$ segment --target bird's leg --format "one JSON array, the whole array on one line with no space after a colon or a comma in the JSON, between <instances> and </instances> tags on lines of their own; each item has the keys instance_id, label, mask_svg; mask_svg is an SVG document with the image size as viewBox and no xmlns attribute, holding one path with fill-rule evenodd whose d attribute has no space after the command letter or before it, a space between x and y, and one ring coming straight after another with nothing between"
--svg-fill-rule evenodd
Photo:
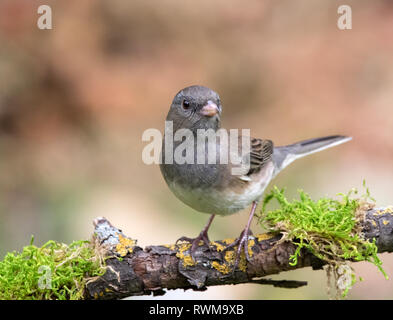
<instances>
[{"instance_id":1,"label":"bird's leg","mask_svg":"<svg viewBox=\"0 0 393 320\"><path fill-rule=\"evenodd\" d=\"M247 224L245 228L241 233L239 237L232 243L227 246L224 250L225 251L233 247L237 246L236 255L234 266L233 270L235 271L239 263L242 249L244 249L245 255L248 262L250 258L248 251L248 238L251 233L250 227L253 216L254 216L257 205L257 201L252 202L252 206L251 210Z\"/></svg>"},{"instance_id":2,"label":"bird's leg","mask_svg":"<svg viewBox=\"0 0 393 320\"><path fill-rule=\"evenodd\" d=\"M191 243L192 244L190 253L192 258L195 260L194 258L194 254L196 250L199 245L199 242L202 240L204 244L208 246L209 250L210 248L210 242L208 236L208 231L211 224L215 216L216 215L212 214L209 219L207 223L200 233L196 238L182 237L177 240L176 243L180 241L186 241Z\"/></svg>"}]
</instances>

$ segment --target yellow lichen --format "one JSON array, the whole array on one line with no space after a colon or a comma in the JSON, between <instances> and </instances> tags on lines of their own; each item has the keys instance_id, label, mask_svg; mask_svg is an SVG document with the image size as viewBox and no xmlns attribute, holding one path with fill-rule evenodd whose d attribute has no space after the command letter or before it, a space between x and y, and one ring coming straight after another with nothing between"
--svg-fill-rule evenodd
<instances>
[{"instance_id":1,"label":"yellow lichen","mask_svg":"<svg viewBox=\"0 0 393 320\"><path fill-rule=\"evenodd\" d=\"M240 256L238 268L242 271L245 272L247 271L247 263L245 255L243 251L242 252Z\"/></svg>"},{"instance_id":2,"label":"yellow lichen","mask_svg":"<svg viewBox=\"0 0 393 320\"><path fill-rule=\"evenodd\" d=\"M388 220L383 220L383 224L386 225L390 223Z\"/></svg>"},{"instance_id":3,"label":"yellow lichen","mask_svg":"<svg viewBox=\"0 0 393 320\"><path fill-rule=\"evenodd\" d=\"M234 247L234 250L228 250L225 252L224 259L225 263L221 264L219 262L215 261L212 262L212 266L223 274L227 274L231 271L233 270L234 262L235 264L236 252L236 248L238 247ZM242 251L239 260L238 268L245 273L247 269L247 264L245 255L243 251ZM254 240L251 240L249 243L251 246L255 244Z\"/></svg>"},{"instance_id":4,"label":"yellow lichen","mask_svg":"<svg viewBox=\"0 0 393 320\"><path fill-rule=\"evenodd\" d=\"M258 239L258 242L265 240L271 239L274 235L273 233L262 233L264 234L259 234L255 237Z\"/></svg>"},{"instance_id":5,"label":"yellow lichen","mask_svg":"<svg viewBox=\"0 0 393 320\"><path fill-rule=\"evenodd\" d=\"M393 206L389 206L382 210L383 209L378 210L372 214L375 216L386 214L388 213L393 214Z\"/></svg>"},{"instance_id":6,"label":"yellow lichen","mask_svg":"<svg viewBox=\"0 0 393 320\"><path fill-rule=\"evenodd\" d=\"M195 265L195 263L191 256L189 254L185 254L185 253L191 246L191 244L189 243L181 243L178 248L178 250L175 256L182 260L183 264L184 267L191 266Z\"/></svg>"},{"instance_id":7,"label":"yellow lichen","mask_svg":"<svg viewBox=\"0 0 393 320\"><path fill-rule=\"evenodd\" d=\"M211 244L216 246L216 248L217 252L221 252L225 250L224 249L227 247L217 242L213 242L215 241L211 242Z\"/></svg>"},{"instance_id":8,"label":"yellow lichen","mask_svg":"<svg viewBox=\"0 0 393 320\"><path fill-rule=\"evenodd\" d=\"M372 219L372 223L375 228L377 225L375 221L373 220Z\"/></svg>"},{"instance_id":9,"label":"yellow lichen","mask_svg":"<svg viewBox=\"0 0 393 320\"><path fill-rule=\"evenodd\" d=\"M215 261L212 262L211 266L220 272L220 273L225 274L229 273L234 265L236 255L235 251L237 246L232 247L235 250L229 250L225 251L224 259L226 263L220 264L219 262ZM190 255L185 252L191 248L191 244L187 242L181 242L177 247L176 257L182 260L184 267L190 266L194 266L195 262ZM232 238L228 238L221 241L222 243L214 241L210 243L212 245L216 247L217 252L224 252L228 245L232 244L236 239ZM238 267L241 271L246 272L247 268L247 263L245 255L243 251L240 256ZM255 239L248 240L248 254L251 258L253 254L252 248L256 243ZM270 234L263 234L258 236L258 241L259 241L271 238L274 235ZM175 245L163 245L171 250L175 250ZM200 245L203 245L203 242L200 242Z\"/></svg>"},{"instance_id":10,"label":"yellow lichen","mask_svg":"<svg viewBox=\"0 0 393 320\"><path fill-rule=\"evenodd\" d=\"M236 239L232 238L228 238L223 240L222 241L222 242L228 245L234 242Z\"/></svg>"},{"instance_id":11,"label":"yellow lichen","mask_svg":"<svg viewBox=\"0 0 393 320\"><path fill-rule=\"evenodd\" d=\"M226 261L222 264L218 263L220 262L214 261L212 263L212 267L219 271L219 272L223 274L227 274L231 272L233 268L235 260L236 255L234 250L228 250L225 252L224 261ZM240 262L239 264L239 269L240 267ZM243 263L242 266L243 268Z\"/></svg>"},{"instance_id":12,"label":"yellow lichen","mask_svg":"<svg viewBox=\"0 0 393 320\"><path fill-rule=\"evenodd\" d=\"M256 240L252 239L248 241L248 253L249 257L252 257L253 255L252 247L255 245L255 241Z\"/></svg>"},{"instance_id":13,"label":"yellow lichen","mask_svg":"<svg viewBox=\"0 0 393 320\"><path fill-rule=\"evenodd\" d=\"M391 206L387 207L384 211L384 213L388 213L393 214L393 206Z\"/></svg>"},{"instance_id":14,"label":"yellow lichen","mask_svg":"<svg viewBox=\"0 0 393 320\"><path fill-rule=\"evenodd\" d=\"M173 251L175 250L176 246L177 245L172 244L170 245L167 244L163 245L163 246Z\"/></svg>"},{"instance_id":15,"label":"yellow lichen","mask_svg":"<svg viewBox=\"0 0 393 320\"><path fill-rule=\"evenodd\" d=\"M219 262L215 261L213 261L212 264L213 267L221 273L224 274L228 274L231 270L231 269L228 265L224 263L225 264L220 264Z\"/></svg>"},{"instance_id":16,"label":"yellow lichen","mask_svg":"<svg viewBox=\"0 0 393 320\"><path fill-rule=\"evenodd\" d=\"M184 255L184 258L182 259L183 261L183 265L184 267L191 266L195 265L195 263L191 256L189 255Z\"/></svg>"},{"instance_id":17,"label":"yellow lichen","mask_svg":"<svg viewBox=\"0 0 393 320\"><path fill-rule=\"evenodd\" d=\"M119 243L116 246L116 252L122 257L126 256L128 252L129 253L132 253L135 245L136 245L136 240L131 239L123 236L124 235L118 234L119 239Z\"/></svg>"}]
</instances>

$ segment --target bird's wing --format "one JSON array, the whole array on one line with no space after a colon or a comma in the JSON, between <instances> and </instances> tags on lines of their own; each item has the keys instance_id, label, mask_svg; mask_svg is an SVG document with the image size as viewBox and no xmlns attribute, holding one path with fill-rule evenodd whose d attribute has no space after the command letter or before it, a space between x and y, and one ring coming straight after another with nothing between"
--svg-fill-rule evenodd
<instances>
[{"instance_id":1,"label":"bird's wing","mask_svg":"<svg viewBox=\"0 0 393 320\"><path fill-rule=\"evenodd\" d=\"M241 155L241 160L240 167L233 165L232 166L240 169L236 175L241 180L245 182L251 181L253 175L258 173L268 162L272 160L273 148L273 142L270 140L259 139L250 137L241 136L239 138L238 145L239 149L238 151ZM244 143L244 138L249 139L249 146L243 151Z\"/></svg>"},{"instance_id":2,"label":"bird's wing","mask_svg":"<svg viewBox=\"0 0 393 320\"><path fill-rule=\"evenodd\" d=\"M246 175L249 176L254 173L258 172L272 159L273 149L273 142L270 140L261 139L255 138L251 138L250 163L250 169Z\"/></svg>"}]
</instances>

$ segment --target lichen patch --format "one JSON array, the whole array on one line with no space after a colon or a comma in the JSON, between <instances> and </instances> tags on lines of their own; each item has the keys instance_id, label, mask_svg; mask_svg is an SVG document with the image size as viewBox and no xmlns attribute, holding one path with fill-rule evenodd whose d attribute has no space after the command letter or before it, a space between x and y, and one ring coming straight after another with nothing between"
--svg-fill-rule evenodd
<instances>
[{"instance_id":1,"label":"lichen patch","mask_svg":"<svg viewBox=\"0 0 393 320\"><path fill-rule=\"evenodd\" d=\"M122 234L118 234L119 242L116 246L115 251L122 257L126 256L129 252L131 254L136 244L136 240L126 237L125 238Z\"/></svg>"},{"instance_id":2,"label":"lichen patch","mask_svg":"<svg viewBox=\"0 0 393 320\"><path fill-rule=\"evenodd\" d=\"M190 266L194 266L195 265L195 261L194 261L189 253L187 255L187 251L191 248L191 243L186 242L182 242L178 245L178 249L176 255L177 258L181 259L184 267Z\"/></svg>"}]
</instances>

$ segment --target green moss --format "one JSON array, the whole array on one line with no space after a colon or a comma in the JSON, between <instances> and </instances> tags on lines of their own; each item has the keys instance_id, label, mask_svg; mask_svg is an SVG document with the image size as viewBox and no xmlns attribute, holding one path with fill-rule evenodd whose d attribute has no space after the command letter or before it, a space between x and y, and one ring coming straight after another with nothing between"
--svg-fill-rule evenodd
<instances>
[{"instance_id":1,"label":"green moss","mask_svg":"<svg viewBox=\"0 0 393 320\"><path fill-rule=\"evenodd\" d=\"M368 189L366 194L360 198L353 198L351 194L358 194L355 189L346 194L339 194L340 200L325 198L313 201L308 194L301 190L299 192L299 200L288 201L284 195L284 191L274 187L272 191L264 197L262 212L259 222L270 231L282 232L286 240L292 241L297 247L295 252L290 258L290 265L296 265L303 248L310 250L313 254L328 264L329 272L335 276L336 282L336 288L344 297L347 293L349 288L355 283L356 279L352 268L348 265L347 261L368 261L376 265L387 279L386 273L382 268L382 263L377 254L377 248L375 241L371 242L365 239L362 233L361 223L364 218L364 209L374 206L367 201L371 198ZM277 210L266 211L266 207L274 198L280 206Z\"/></svg>"},{"instance_id":2,"label":"green moss","mask_svg":"<svg viewBox=\"0 0 393 320\"><path fill-rule=\"evenodd\" d=\"M16 252L8 253L0 264L0 299L27 300L54 299L64 300L69 299L80 299L83 295L84 285L87 279L91 277L102 275L104 271L103 260L97 254L95 248L91 245L89 241L76 241L68 245L53 241L49 241L41 247L33 246L33 237L30 245L24 247L21 253Z\"/></svg>"}]
</instances>

